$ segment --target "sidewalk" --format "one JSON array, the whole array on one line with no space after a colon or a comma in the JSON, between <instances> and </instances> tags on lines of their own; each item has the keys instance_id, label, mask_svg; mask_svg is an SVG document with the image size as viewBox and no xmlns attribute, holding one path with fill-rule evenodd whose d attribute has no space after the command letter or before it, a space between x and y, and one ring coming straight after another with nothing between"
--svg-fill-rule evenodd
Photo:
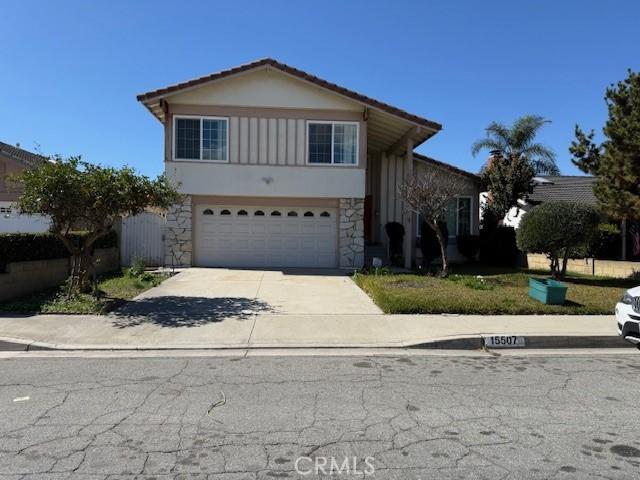
<instances>
[{"instance_id":1,"label":"sidewalk","mask_svg":"<svg viewBox=\"0 0 640 480\"><path fill-rule=\"evenodd\" d=\"M594 347L629 346L616 335L615 316L522 316L502 315L498 316L460 315L283 315L253 314L243 318L228 319L196 326L169 326L146 321L124 325L112 316L70 315L40 315L17 317L0 316L0 350L18 350L41 348L105 350L114 349L149 349L290 348L391 348L418 346L429 348L480 348L482 335L500 334L526 336L528 345L540 348Z\"/></svg>"}]
</instances>

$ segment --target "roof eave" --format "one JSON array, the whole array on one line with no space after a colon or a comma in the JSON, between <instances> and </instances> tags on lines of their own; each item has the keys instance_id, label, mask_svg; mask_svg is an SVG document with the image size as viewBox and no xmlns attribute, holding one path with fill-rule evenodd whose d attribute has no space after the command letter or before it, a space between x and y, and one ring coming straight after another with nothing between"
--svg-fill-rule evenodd
<instances>
[{"instance_id":1,"label":"roof eave","mask_svg":"<svg viewBox=\"0 0 640 480\"><path fill-rule=\"evenodd\" d=\"M459 168L455 166L439 160L434 159L425 155L414 152L413 155L415 159L424 163L448 170L449 172L463 176L468 178L479 184L481 183L481 177L478 175Z\"/></svg>"}]
</instances>

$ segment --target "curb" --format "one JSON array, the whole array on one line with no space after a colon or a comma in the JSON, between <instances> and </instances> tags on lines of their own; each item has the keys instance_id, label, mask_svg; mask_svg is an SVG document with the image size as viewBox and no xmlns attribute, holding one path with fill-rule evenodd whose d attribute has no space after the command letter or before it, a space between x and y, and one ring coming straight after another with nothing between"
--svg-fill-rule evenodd
<instances>
[{"instance_id":1,"label":"curb","mask_svg":"<svg viewBox=\"0 0 640 480\"><path fill-rule=\"evenodd\" d=\"M558 335L554 336L546 335L523 335L525 342L525 347L508 347L511 349L552 349L607 348L634 348L635 346L628 342L618 335L604 336L600 335ZM409 348L434 349L465 350L481 349L485 348L483 336L463 336L449 339L445 339L422 343L409 346ZM497 351L502 350L499 348L493 348L487 347L488 350Z\"/></svg>"},{"instance_id":2,"label":"curb","mask_svg":"<svg viewBox=\"0 0 640 480\"><path fill-rule=\"evenodd\" d=\"M369 349L373 348L388 349L408 348L413 349L470 350L480 350L485 349L483 335L463 335L454 337L437 339L417 343L407 342L400 344L378 345L369 344L353 345L340 344L328 345L313 344L285 345L166 345L154 346L132 345L90 345L56 344L16 338L0 337L0 352L57 351L136 351L205 350L249 350L274 349L290 350L311 349ZM617 335L604 336L600 335L523 335L525 342L525 347L508 347L512 349L527 350L527 349L620 348L635 349L636 347ZM485 348L492 351L500 351L500 348Z\"/></svg>"}]
</instances>

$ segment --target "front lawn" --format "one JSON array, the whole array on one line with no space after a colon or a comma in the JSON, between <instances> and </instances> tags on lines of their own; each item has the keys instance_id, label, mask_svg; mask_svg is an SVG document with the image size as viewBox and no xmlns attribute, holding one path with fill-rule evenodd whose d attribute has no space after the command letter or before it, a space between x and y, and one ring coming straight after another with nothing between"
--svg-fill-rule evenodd
<instances>
[{"instance_id":1,"label":"front lawn","mask_svg":"<svg viewBox=\"0 0 640 480\"><path fill-rule=\"evenodd\" d=\"M139 276L127 276L123 271L101 276L98 281L98 288L100 293L97 299L92 294L77 294L68 299L64 293L62 287L38 292L21 298L10 300L0 304L0 312L54 313L73 314L100 314L105 313L128 300L149 289L160 284L164 279L169 278L167 274L146 274Z\"/></svg>"},{"instance_id":2,"label":"front lawn","mask_svg":"<svg viewBox=\"0 0 640 480\"><path fill-rule=\"evenodd\" d=\"M637 285L637 281L587 276L569 275L565 281L568 285L566 304L561 306L545 305L528 296L528 278L532 276L544 278L548 277L549 272L483 268L476 266L460 266L447 279L409 274L387 275L377 275L355 274L354 280L374 301L385 313L402 314L454 313L459 314L613 314L616 302L620 299L624 290Z\"/></svg>"}]
</instances>

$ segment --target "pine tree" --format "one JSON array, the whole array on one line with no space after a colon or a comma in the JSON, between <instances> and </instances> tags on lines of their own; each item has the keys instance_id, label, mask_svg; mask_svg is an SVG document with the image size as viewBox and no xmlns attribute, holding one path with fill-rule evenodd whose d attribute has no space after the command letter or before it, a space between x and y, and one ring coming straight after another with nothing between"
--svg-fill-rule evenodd
<instances>
[{"instance_id":1,"label":"pine tree","mask_svg":"<svg viewBox=\"0 0 640 480\"><path fill-rule=\"evenodd\" d=\"M597 176L594 191L602 211L620 221L640 220L640 74L630 71L627 78L607 88L605 98L608 109L608 119L603 129L605 139L600 146L594 142L594 131L587 134L577 125L575 132L576 137L569 149L573 157L572 162L584 172Z\"/></svg>"}]
</instances>

